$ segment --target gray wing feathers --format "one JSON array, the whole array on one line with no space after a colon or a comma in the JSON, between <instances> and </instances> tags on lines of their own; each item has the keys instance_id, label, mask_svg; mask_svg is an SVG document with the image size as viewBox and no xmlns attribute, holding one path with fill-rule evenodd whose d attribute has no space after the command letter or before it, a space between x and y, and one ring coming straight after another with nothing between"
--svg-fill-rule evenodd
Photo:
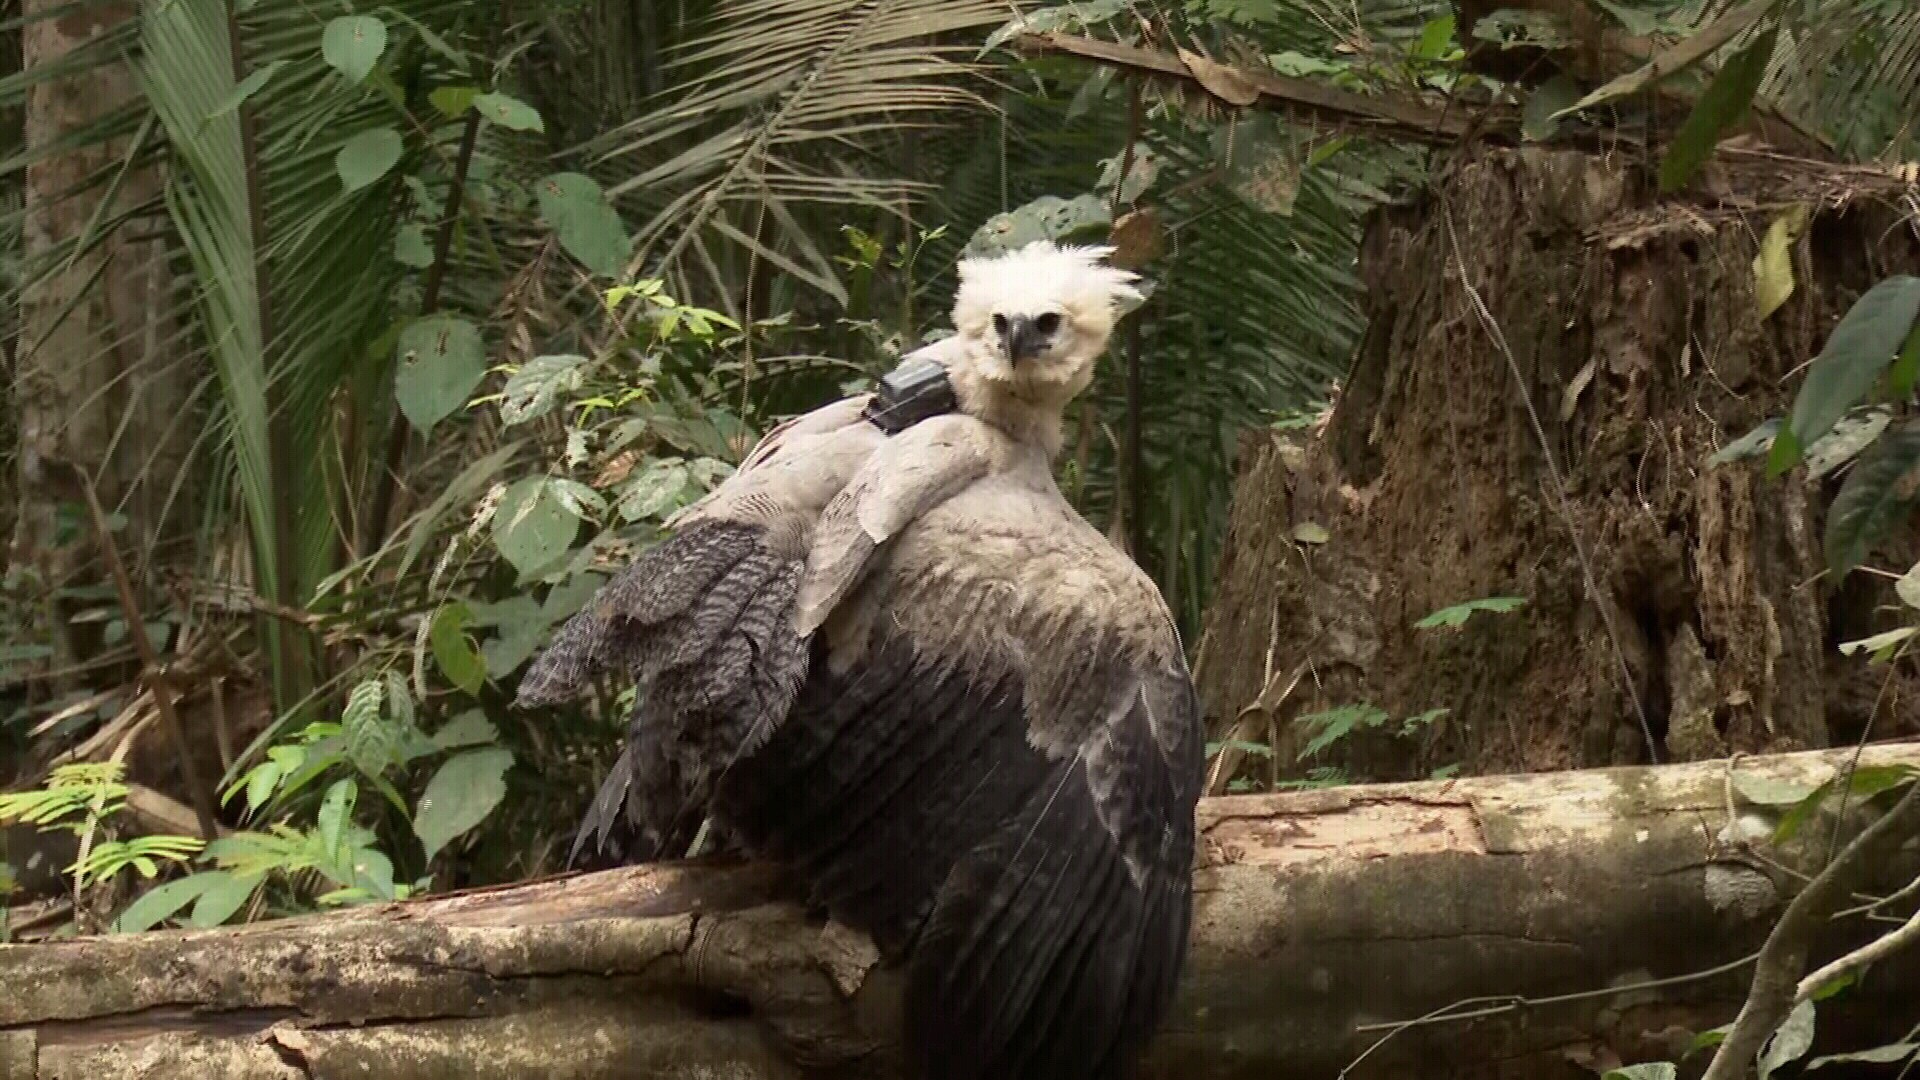
<instances>
[{"instance_id":1,"label":"gray wing feathers","mask_svg":"<svg viewBox=\"0 0 1920 1080\"><path fill-rule=\"evenodd\" d=\"M874 453L847 485L825 508L815 529L799 594L797 629L804 636L816 630L863 577L875 552L912 522L985 475L993 462L992 445L982 436L977 422L958 415L930 419L894 437Z\"/></svg>"}]
</instances>

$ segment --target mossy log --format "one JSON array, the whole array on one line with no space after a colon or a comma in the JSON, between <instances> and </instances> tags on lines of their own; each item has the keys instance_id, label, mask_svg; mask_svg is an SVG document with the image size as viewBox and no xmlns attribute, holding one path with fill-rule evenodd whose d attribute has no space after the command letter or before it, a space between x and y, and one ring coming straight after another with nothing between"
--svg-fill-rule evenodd
<instances>
[{"instance_id":1,"label":"mossy log","mask_svg":"<svg viewBox=\"0 0 1920 1080\"><path fill-rule=\"evenodd\" d=\"M1748 803L1749 777L1812 785L1846 764L1846 753L1825 752L1714 762L1206 799L1192 956L1181 997L1143 1071L1149 1080L1336 1075L1400 1022L1467 999L1480 999L1478 1019L1415 1024L1365 1055L1353 1076L1592 1076L1595 1065L1671 1056L1690 1034L1732 1018L1750 973L1735 963L1757 949L1795 879L1775 866L1808 868L1830 828L1803 829L1804 843L1754 857L1724 837L1763 835L1785 808ZM783 897L778 871L759 865L690 864L633 868L208 932L156 932L0 948L0 1080L112 1077L704 1077L758 1080L898 1076L888 1025L899 983L862 936L814 918ZM1910 956L1884 965L1822 1010L1823 1039L1893 1038L1909 1024L1920 967ZM1920 744L1871 747L1864 765L1920 764ZM1856 943L1869 928L1838 922L1822 959ZM1890 883L1920 867L1912 842L1882 871Z\"/></svg>"}]
</instances>

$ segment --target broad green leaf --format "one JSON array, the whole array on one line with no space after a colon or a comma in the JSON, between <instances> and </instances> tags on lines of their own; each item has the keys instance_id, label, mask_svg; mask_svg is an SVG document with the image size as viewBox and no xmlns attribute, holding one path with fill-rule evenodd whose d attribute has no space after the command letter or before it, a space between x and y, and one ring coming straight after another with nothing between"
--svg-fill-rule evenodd
<instances>
[{"instance_id":1,"label":"broad green leaf","mask_svg":"<svg viewBox=\"0 0 1920 1080\"><path fill-rule=\"evenodd\" d=\"M429 93L429 101L437 111L451 118L461 117L472 106L481 93L477 88L470 86L444 86L435 89Z\"/></svg>"},{"instance_id":2,"label":"broad green leaf","mask_svg":"<svg viewBox=\"0 0 1920 1080\"><path fill-rule=\"evenodd\" d=\"M1917 564L1896 581L1895 588L1897 596L1909 607L1920 610L1920 563Z\"/></svg>"},{"instance_id":3,"label":"broad green leaf","mask_svg":"<svg viewBox=\"0 0 1920 1080\"><path fill-rule=\"evenodd\" d=\"M1886 431L1865 451L1846 478L1829 511L1825 535L1825 552L1829 569L1836 583L1865 558L1874 545L1902 523L1920 500L1920 420L1909 420Z\"/></svg>"},{"instance_id":4,"label":"broad green leaf","mask_svg":"<svg viewBox=\"0 0 1920 1080\"><path fill-rule=\"evenodd\" d=\"M1920 320L1917 320L1889 377L1891 398L1896 401L1905 401L1913 395L1916 385L1920 385Z\"/></svg>"},{"instance_id":5,"label":"broad green leaf","mask_svg":"<svg viewBox=\"0 0 1920 1080\"><path fill-rule=\"evenodd\" d=\"M1755 279L1755 294L1759 317L1763 321L1780 308L1793 293L1796 287L1792 263L1794 243L1806 227L1810 216L1806 204L1796 204L1777 216L1769 227L1753 264Z\"/></svg>"},{"instance_id":6,"label":"broad green leaf","mask_svg":"<svg viewBox=\"0 0 1920 1080\"><path fill-rule=\"evenodd\" d=\"M430 780L419 802L414 821L414 832L422 842L429 860L450 841L480 824L501 800L506 790L504 774L514 761L510 751L498 747L465 751L449 759Z\"/></svg>"},{"instance_id":7,"label":"broad green leaf","mask_svg":"<svg viewBox=\"0 0 1920 1080\"><path fill-rule=\"evenodd\" d=\"M1530 141L1543 141L1550 138L1556 132L1559 122L1557 115L1579 98L1580 85L1570 76L1563 73L1556 75L1534 89L1528 97L1522 115L1522 137Z\"/></svg>"},{"instance_id":8,"label":"broad green leaf","mask_svg":"<svg viewBox=\"0 0 1920 1080\"><path fill-rule=\"evenodd\" d=\"M258 811L271 797L284 773L282 766L275 761L267 761L258 766L249 774L245 789L248 809L250 814Z\"/></svg>"},{"instance_id":9,"label":"broad green leaf","mask_svg":"<svg viewBox=\"0 0 1920 1080\"><path fill-rule=\"evenodd\" d=\"M258 876L244 876L225 871L211 871L206 876L217 878L198 896L188 921L193 927L205 929L225 924L249 899L263 879Z\"/></svg>"},{"instance_id":10,"label":"broad green leaf","mask_svg":"<svg viewBox=\"0 0 1920 1080\"><path fill-rule=\"evenodd\" d=\"M632 251L632 241L624 223L597 182L580 173L556 173L540 181L535 188L541 216L555 233L564 248L591 271L604 277L616 278L622 275Z\"/></svg>"},{"instance_id":11,"label":"broad green leaf","mask_svg":"<svg viewBox=\"0 0 1920 1080\"><path fill-rule=\"evenodd\" d=\"M550 481L554 494L568 511L585 521L595 521L607 508L607 502L601 494L585 484L567 478L555 478Z\"/></svg>"},{"instance_id":12,"label":"broad green leaf","mask_svg":"<svg viewBox=\"0 0 1920 1080\"><path fill-rule=\"evenodd\" d=\"M1777 417L1765 421L1744 435L1730 443L1708 458L1708 466L1724 465L1741 459L1763 455L1767 453L1785 422L1784 418Z\"/></svg>"},{"instance_id":13,"label":"broad green leaf","mask_svg":"<svg viewBox=\"0 0 1920 1080\"><path fill-rule=\"evenodd\" d=\"M455 717L432 734L431 741L435 747L444 750L487 744L497 741L497 731L481 709L471 709Z\"/></svg>"},{"instance_id":14,"label":"broad green leaf","mask_svg":"<svg viewBox=\"0 0 1920 1080\"><path fill-rule=\"evenodd\" d=\"M587 358L577 355L552 355L535 357L510 376L505 386L499 409L502 421L509 425L521 423L543 416L553 408L560 396L578 389L584 376Z\"/></svg>"},{"instance_id":15,"label":"broad green leaf","mask_svg":"<svg viewBox=\"0 0 1920 1080\"><path fill-rule=\"evenodd\" d=\"M1859 652L1865 652L1873 656L1877 662L1883 662L1891 658L1896 649L1905 642L1920 634L1920 627L1901 627L1865 638L1841 643L1838 650L1844 655L1851 656Z\"/></svg>"},{"instance_id":16,"label":"broad green leaf","mask_svg":"<svg viewBox=\"0 0 1920 1080\"><path fill-rule=\"evenodd\" d=\"M1419 37L1411 50L1411 55L1418 59L1433 61L1441 58L1449 52L1456 29L1456 16L1448 14L1433 19L1425 24Z\"/></svg>"},{"instance_id":17,"label":"broad green leaf","mask_svg":"<svg viewBox=\"0 0 1920 1080\"><path fill-rule=\"evenodd\" d=\"M335 157L336 170L347 191L353 192L371 185L389 172L399 160L404 149L400 133L392 127L384 126L358 132L345 142Z\"/></svg>"},{"instance_id":18,"label":"broad green leaf","mask_svg":"<svg viewBox=\"0 0 1920 1080\"><path fill-rule=\"evenodd\" d=\"M580 521L553 491L547 477L535 476L521 479L507 489L492 520L492 536L501 554L524 577L557 561L572 546Z\"/></svg>"},{"instance_id":19,"label":"broad green leaf","mask_svg":"<svg viewBox=\"0 0 1920 1080\"><path fill-rule=\"evenodd\" d=\"M1475 612L1506 613L1519 609L1527 602L1523 597L1488 597L1469 601L1440 609L1414 623L1415 629L1429 629L1441 627L1458 627L1464 625Z\"/></svg>"},{"instance_id":20,"label":"broad green leaf","mask_svg":"<svg viewBox=\"0 0 1920 1080\"><path fill-rule=\"evenodd\" d=\"M1759 1080L1767 1080L1778 1069L1799 1059L1812 1046L1816 1025L1816 1005L1811 1001L1804 1001L1797 1005L1764 1046L1757 1063Z\"/></svg>"},{"instance_id":21,"label":"broad green leaf","mask_svg":"<svg viewBox=\"0 0 1920 1080\"><path fill-rule=\"evenodd\" d=\"M435 424L463 406L485 375L486 363L480 330L472 323L460 317L440 314L410 322L399 338L395 391L402 413L418 431L429 433Z\"/></svg>"},{"instance_id":22,"label":"broad green leaf","mask_svg":"<svg viewBox=\"0 0 1920 1080\"><path fill-rule=\"evenodd\" d=\"M1695 106L1671 144L1661 164L1659 180L1662 192L1674 192L1685 186L1711 154L1720 137L1746 115L1775 50L1779 30L1776 26L1768 29L1727 61Z\"/></svg>"},{"instance_id":23,"label":"broad green leaf","mask_svg":"<svg viewBox=\"0 0 1920 1080\"><path fill-rule=\"evenodd\" d=\"M1314 522L1308 521L1296 525L1292 532L1293 538L1300 543L1310 545L1319 545L1327 543L1330 539L1330 535L1324 527Z\"/></svg>"},{"instance_id":24,"label":"broad green leaf","mask_svg":"<svg viewBox=\"0 0 1920 1080\"><path fill-rule=\"evenodd\" d=\"M113 931L120 933L132 933L146 930L174 916L214 884L217 870L190 875L161 885L146 892L125 909L113 924Z\"/></svg>"},{"instance_id":25,"label":"broad green leaf","mask_svg":"<svg viewBox=\"0 0 1920 1080\"><path fill-rule=\"evenodd\" d=\"M432 264L433 251L424 226L416 221L400 225L395 238L395 258L404 265L418 269L424 269Z\"/></svg>"},{"instance_id":26,"label":"broad green leaf","mask_svg":"<svg viewBox=\"0 0 1920 1080\"><path fill-rule=\"evenodd\" d=\"M351 823L351 816L357 800L357 784L349 777L334 782L325 793L316 815L317 836L324 851L332 852L339 848L346 829Z\"/></svg>"},{"instance_id":27,"label":"broad green leaf","mask_svg":"<svg viewBox=\"0 0 1920 1080\"><path fill-rule=\"evenodd\" d=\"M640 474L631 479L622 493L617 508L623 519L631 523L654 517L677 507L691 477L686 465L676 458L651 460Z\"/></svg>"},{"instance_id":28,"label":"broad green leaf","mask_svg":"<svg viewBox=\"0 0 1920 1080\"><path fill-rule=\"evenodd\" d=\"M512 131L524 131L544 132L544 123L538 112L532 107L512 96L497 92L477 94L471 103L487 121Z\"/></svg>"},{"instance_id":29,"label":"broad green leaf","mask_svg":"<svg viewBox=\"0 0 1920 1080\"><path fill-rule=\"evenodd\" d=\"M466 629L472 618L472 613L465 603L456 603L442 606L435 614L429 626L429 641L436 663L451 684L471 695L477 694L485 682L487 671L478 650Z\"/></svg>"},{"instance_id":30,"label":"broad green leaf","mask_svg":"<svg viewBox=\"0 0 1920 1080\"><path fill-rule=\"evenodd\" d=\"M1697 1052L1719 1045L1724 1042L1731 1029L1731 1025L1723 1025L1696 1034L1691 1041L1684 1057L1688 1057Z\"/></svg>"},{"instance_id":31,"label":"broad green leaf","mask_svg":"<svg viewBox=\"0 0 1920 1080\"><path fill-rule=\"evenodd\" d=\"M361 82L370 74L385 50L389 36L384 23L371 15L338 16L327 23L322 35L322 54L324 61L354 83Z\"/></svg>"},{"instance_id":32,"label":"broad green leaf","mask_svg":"<svg viewBox=\"0 0 1920 1080\"><path fill-rule=\"evenodd\" d=\"M1897 1042L1859 1051L1829 1055L1813 1058L1806 1064L1805 1069L1811 1070L1835 1064L1899 1064L1915 1057L1920 1051L1920 1042Z\"/></svg>"},{"instance_id":33,"label":"broad green leaf","mask_svg":"<svg viewBox=\"0 0 1920 1080\"><path fill-rule=\"evenodd\" d=\"M234 89L209 113L209 120L221 117L237 109L267 84L275 73L290 61L282 59L272 61L256 69L235 85Z\"/></svg>"},{"instance_id":34,"label":"broad green leaf","mask_svg":"<svg viewBox=\"0 0 1920 1080\"><path fill-rule=\"evenodd\" d=\"M1109 205L1091 193L1067 200L1054 196L1043 196L1008 212L998 214L984 222L970 239L963 252L966 258L985 258L1017 249L1037 240L1085 242L1105 238L1112 223Z\"/></svg>"},{"instance_id":35,"label":"broad green leaf","mask_svg":"<svg viewBox=\"0 0 1920 1080\"><path fill-rule=\"evenodd\" d=\"M1677 1067L1674 1063L1661 1061L1642 1063L1610 1070L1604 1074L1602 1080L1677 1080Z\"/></svg>"},{"instance_id":36,"label":"broad green leaf","mask_svg":"<svg viewBox=\"0 0 1920 1080\"><path fill-rule=\"evenodd\" d=\"M1871 391L1909 338L1920 310L1920 277L1898 276L1883 281L1864 294L1845 315L1810 368L1796 400L1789 427L1799 450L1827 433L1840 418ZM1777 453L1769 468L1776 476L1798 460L1797 454L1782 463Z\"/></svg>"},{"instance_id":37,"label":"broad green leaf","mask_svg":"<svg viewBox=\"0 0 1920 1080\"><path fill-rule=\"evenodd\" d=\"M1875 441L1891 423L1892 415L1884 409L1868 409L1852 413L1840 419L1829 433L1807 448L1805 457L1809 478L1816 479L1825 476L1854 458Z\"/></svg>"},{"instance_id":38,"label":"broad green leaf","mask_svg":"<svg viewBox=\"0 0 1920 1080\"><path fill-rule=\"evenodd\" d=\"M1814 787L1744 772L1735 771L1731 778L1732 785L1750 802L1763 806L1788 806L1800 803L1813 793Z\"/></svg>"}]
</instances>

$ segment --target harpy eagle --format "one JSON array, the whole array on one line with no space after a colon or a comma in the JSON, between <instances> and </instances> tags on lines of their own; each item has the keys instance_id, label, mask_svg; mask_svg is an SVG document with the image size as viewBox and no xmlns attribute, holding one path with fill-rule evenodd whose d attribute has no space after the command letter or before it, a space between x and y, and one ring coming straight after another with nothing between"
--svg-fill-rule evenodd
<instances>
[{"instance_id":1,"label":"harpy eagle","mask_svg":"<svg viewBox=\"0 0 1920 1080\"><path fill-rule=\"evenodd\" d=\"M1152 581L1071 508L1052 477L1065 405L1087 387L1136 276L1103 262L1110 250L1038 243L996 258L962 261L951 336L909 357L878 393L841 400L773 429L725 482L670 523L668 534L562 627L519 688L522 705L554 704L580 693L601 670L623 672L640 684L626 745L584 818L574 852L599 865L682 855L705 814L754 854L784 864L833 918L870 933L886 958L906 966L903 1033L910 1057L928 1080L1102 1080L1123 1075L1167 1011L1188 945L1195 810L1204 765L1197 699L1172 617Z\"/></svg>"}]
</instances>

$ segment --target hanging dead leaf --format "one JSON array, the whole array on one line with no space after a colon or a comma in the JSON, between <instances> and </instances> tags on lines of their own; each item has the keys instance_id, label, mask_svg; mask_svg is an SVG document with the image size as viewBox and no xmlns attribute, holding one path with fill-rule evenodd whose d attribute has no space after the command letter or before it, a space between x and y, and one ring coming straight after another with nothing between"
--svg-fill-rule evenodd
<instances>
[{"instance_id":1,"label":"hanging dead leaf","mask_svg":"<svg viewBox=\"0 0 1920 1080\"><path fill-rule=\"evenodd\" d=\"M1178 55L1193 77L1210 93L1221 100L1237 106L1249 106L1260 98L1260 90L1243 72L1180 48Z\"/></svg>"},{"instance_id":2,"label":"hanging dead leaf","mask_svg":"<svg viewBox=\"0 0 1920 1080\"><path fill-rule=\"evenodd\" d=\"M1149 207L1123 214L1114 224L1110 232L1109 243L1115 250L1108 262L1123 269L1138 270L1159 256L1164 248L1164 232L1157 214Z\"/></svg>"}]
</instances>

